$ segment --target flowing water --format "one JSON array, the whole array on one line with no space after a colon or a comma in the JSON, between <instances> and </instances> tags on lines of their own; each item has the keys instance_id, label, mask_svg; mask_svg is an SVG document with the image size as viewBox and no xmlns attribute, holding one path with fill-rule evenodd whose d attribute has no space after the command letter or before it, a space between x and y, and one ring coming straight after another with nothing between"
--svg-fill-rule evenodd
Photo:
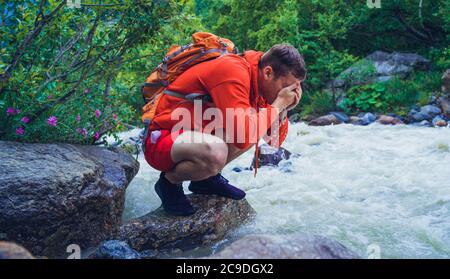
<instances>
[{"instance_id":1,"label":"flowing water","mask_svg":"<svg viewBox=\"0 0 450 279\"><path fill-rule=\"evenodd\" d=\"M450 258L450 129L417 127L404 125L388 126L377 124L366 126L342 125L319 127L299 123L290 126L289 135L283 147L301 156L282 162L279 167L262 167L254 179L252 171L233 172L232 167L248 167L252 161L253 150L238 158L224 169L223 175L247 192L247 200L257 212L256 220L233 233L233 237L254 232L259 233L282 234L294 232L322 235L338 241L364 257L374 249L379 250L381 258ZM159 173L148 166L140 154L141 169L127 190L124 220L143 215L159 207L160 201L152 189Z\"/></svg>"}]
</instances>

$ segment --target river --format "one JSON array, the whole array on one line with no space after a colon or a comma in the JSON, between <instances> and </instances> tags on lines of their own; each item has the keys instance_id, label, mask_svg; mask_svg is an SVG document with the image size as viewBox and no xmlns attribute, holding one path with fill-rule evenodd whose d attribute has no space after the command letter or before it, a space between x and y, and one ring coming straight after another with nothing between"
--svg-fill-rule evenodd
<instances>
[{"instance_id":1,"label":"river","mask_svg":"<svg viewBox=\"0 0 450 279\"><path fill-rule=\"evenodd\" d=\"M253 150L231 162L223 171L224 176L247 192L247 199L257 213L256 220L233 233L232 237L255 232L259 233L282 234L294 232L322 235L338 241L364 257L374 249L379 250L381 258L450 258L450 128L431 128L406 125L388 126L377 124L366 126L356 126L349 124L320 127L309 126L303 123L292 124L284 148L301 156L283 162L280 167L262 167L254 179L252 171L233 172L232 167L249 167L253 154ZM143 215L159 207L160 202L153 189L159 173L148 166L141 153L139 160L142 168L127 189L124 221Z\"/></svg>"}]
</instances>

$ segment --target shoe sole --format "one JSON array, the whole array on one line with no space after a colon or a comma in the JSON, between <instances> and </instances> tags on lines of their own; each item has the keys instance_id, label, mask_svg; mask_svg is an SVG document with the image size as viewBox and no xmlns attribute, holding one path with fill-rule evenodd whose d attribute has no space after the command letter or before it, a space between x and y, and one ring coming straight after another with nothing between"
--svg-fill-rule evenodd
<instances>
[{"instance_id":1,"label":"shoe sole","mask_svg":"<svg viewBox=\"0 0 450 279\"><path fill-rule=\"evenodd\" d=\"M225 195L217 194L219 193L214 193L198 191L199 190L192 191L190 187L187 188L191 191L191 192L195 194L206 195L216 195L222 197L229 198L235 200L240 200L244 199L246 195L244 194L245 195L241 198L237 198Z\"/></svg>"}]
</instances>

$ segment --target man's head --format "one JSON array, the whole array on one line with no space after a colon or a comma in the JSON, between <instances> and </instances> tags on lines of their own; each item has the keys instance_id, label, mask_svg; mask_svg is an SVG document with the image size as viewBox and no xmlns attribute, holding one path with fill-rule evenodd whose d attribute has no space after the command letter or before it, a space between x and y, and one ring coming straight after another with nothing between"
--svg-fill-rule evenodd
<instances>
[{"instance_id":1,"label":"man's head","mask_svg":"<svg viewBox=\"0 0 450 279\"><path fill-rule=\"evenodd\" d=\"M295 47L287 44L278 44L273 47L263 55L259 63L259 68L258 85L260 94L271 104L276 98L278 93L281 89L290 85L296 82L302 82L306 77L306 71L304 59Z\"/></svg>"}]
</instances>

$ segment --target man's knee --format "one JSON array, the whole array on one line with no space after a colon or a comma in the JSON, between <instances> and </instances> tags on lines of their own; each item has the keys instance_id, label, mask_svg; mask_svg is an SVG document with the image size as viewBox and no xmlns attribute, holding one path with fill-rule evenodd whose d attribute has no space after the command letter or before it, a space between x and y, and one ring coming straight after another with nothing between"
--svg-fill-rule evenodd
<instances>
[{"instance_id":1,"label":"man's knee","mask_svg":"<svg viewBox=\"0 0 450 279\"><path fill-rule=\"evenodd\" d=\"M200 160L203 168L212 175L216 174L227 164L228 149L227 145L223 142L224 143L205 143Z\"/></svg>"}]
</instances>

